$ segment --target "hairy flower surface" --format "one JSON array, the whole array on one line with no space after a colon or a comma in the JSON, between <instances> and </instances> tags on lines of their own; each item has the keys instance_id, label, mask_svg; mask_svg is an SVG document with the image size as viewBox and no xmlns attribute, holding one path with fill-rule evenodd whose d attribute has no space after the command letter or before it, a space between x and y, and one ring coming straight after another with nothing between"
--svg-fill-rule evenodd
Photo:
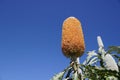
<instances>
[{"instance_id":1,"label":"hairy flower surface","mask_svg":"<svg viewBox=\"0 0 120 80\"><path fill-rule=\"evenodd\" d=\"M70 17L68 18L63 22L62 33L62 48L63 54L67 57L72 57L70 58L74 57L78 57L81 56L84 52L85 49L84 38L81 25L80 21L74 17Z\"/></svg>"},{"instance_id":2,"label":"hairy flower surface","mask_svg":"<svg viewBox=\"0 0 120 80\"><path fill-rule=\"evenodd\" d=\"M106 54L103 60L104 60L105 64L105 67L109 70L114 70L118 72L119 72L119 70L116 62L113 57L109 54Z\"/></svg>"}]
</instances>

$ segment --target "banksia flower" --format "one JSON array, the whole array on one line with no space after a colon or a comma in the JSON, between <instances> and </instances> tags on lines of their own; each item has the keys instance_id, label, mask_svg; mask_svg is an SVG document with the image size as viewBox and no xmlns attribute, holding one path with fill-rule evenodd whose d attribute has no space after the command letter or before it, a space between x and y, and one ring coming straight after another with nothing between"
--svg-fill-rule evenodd
<instances>
[{"instance_id":1,"label":"banksia flower","mask_svg":"<svg viewBox=\"0 0 120 80\"><path fill-rule=\"evenodd\" d=\"M119 72L119 70L116 62L113 57L109 54L106 54L103 60L104 60L106 69L111 70L115 70L115 71Z\"/></svg>"},{"instance_id":2,"label":"banksia flower","mask_svg":"<svg viewBox=\"0 0 120 80\"><path fill-rule=\"evenodd\" d=\"M71 58L75 58L79 57L83 54L85 49L84 38L81 25L80 21L74 17L70 17L68 18L63 22L62 33L62 51L65 56Z\"/></svg>"}]
</instances>

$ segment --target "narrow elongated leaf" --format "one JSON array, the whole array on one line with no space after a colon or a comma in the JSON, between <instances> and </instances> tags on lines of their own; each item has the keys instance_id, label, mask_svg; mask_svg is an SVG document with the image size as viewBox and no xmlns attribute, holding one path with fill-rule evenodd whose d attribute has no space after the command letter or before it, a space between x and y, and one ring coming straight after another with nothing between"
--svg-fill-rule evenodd
<instances>
[{"instance_id":1,"label":"narrow elongated leaf","mask_svg":"<svg viewBox=\"0 0 120 80\"><path fill-rule=\"evenodd\" d=\"M110 46L108 49L107 53L116 52L119 54L120 54L120 46Z\"/></svg>"},{"instance_id":2,"label":"narrow elongated leaf","mask_svg":"<svg viewBox=\"0 0 120 80\"><path fill-rule=\"evenodd\" d=\"M79 80L78 77L77 70L73 75L72 79L73 77L73 80Z\"/></svg>"},{"instance_id":3,"label":"narrow elongated leaf","mask_svg":"<svg viewBox=\"0 0 120 80\"><path fill-rule=\"evenodd\" d=\"M62 80L63 76L65 72L64 70L63 72L61 72L57 74L54 76L53 77L51 80Z\"/></svg>"},{"instance_id":4,"label":"narrow elongated leaf","mask_svg":"<svg viewBox=\"0 0 120 80\"><path fill-rule=\"evenodd\" d=\"M93 58L89 61L88 65L91 65L97 62L99 60L97 59L99 58L95 57Z\"/></svg>"},{"instance_id":5,"label":"narrow elongated leaf","mask_svg":"<svg viewBox=\"0 0 120 80\"><path fill-rule=\"evenodd\" d=\"M99 55L95 52L95 50L91 51L89 51L88 54L87 59L82 63L85 65L89 64L90 61L92 57L95 57Z\"/></svg>"}]
</instances>

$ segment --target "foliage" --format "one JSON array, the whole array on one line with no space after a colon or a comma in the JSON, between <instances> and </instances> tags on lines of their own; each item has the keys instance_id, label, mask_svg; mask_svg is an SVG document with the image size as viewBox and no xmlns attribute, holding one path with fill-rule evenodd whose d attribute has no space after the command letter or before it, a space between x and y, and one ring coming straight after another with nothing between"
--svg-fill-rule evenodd
<instances>
[{"instance_id":1,"label":"foliage","mask_svg":"<svg viewBox=\"0 0 120 80\"><path fill-rule=\"evenodd\" d=\"M106 50L105 51L104 46L100 37L98 37L98 44L99 48L98 51L92 50L94 51L90 51L87 53L88 55L85 61L81 64L80 65L78 60L72 60L69 66L63 71L55 75L51 80L119 80L120 78L120 46L111 46Z\"/></svg>"}]
</instances>

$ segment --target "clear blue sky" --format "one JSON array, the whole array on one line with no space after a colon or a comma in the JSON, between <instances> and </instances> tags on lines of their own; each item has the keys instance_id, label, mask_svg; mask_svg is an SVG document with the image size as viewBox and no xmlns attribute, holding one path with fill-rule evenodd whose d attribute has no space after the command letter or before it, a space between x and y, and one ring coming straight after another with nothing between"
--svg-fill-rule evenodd
<instances>
[{"instance_id":1,"label":"clear blue sky","mask_svg":"<svg viewBox=\"0 0 120 80\"><path fill-rule=\"evenodd\" d=\"M86 50L87 51L93 50L98 48L96 38L99 34L102 37L104 44L106 48L110 45L120 45L120 0L0 0L0 80L49 80L54 74L63 70L68 64L69 66L69 59L65 58L62 53L61 50L61 38L62 24L65 19L70 16L74 16L80 20L82 24L83 30L85 36ZM85 59L85 55L81 57L81 62Z\"/></svg>"}]
</instances>

